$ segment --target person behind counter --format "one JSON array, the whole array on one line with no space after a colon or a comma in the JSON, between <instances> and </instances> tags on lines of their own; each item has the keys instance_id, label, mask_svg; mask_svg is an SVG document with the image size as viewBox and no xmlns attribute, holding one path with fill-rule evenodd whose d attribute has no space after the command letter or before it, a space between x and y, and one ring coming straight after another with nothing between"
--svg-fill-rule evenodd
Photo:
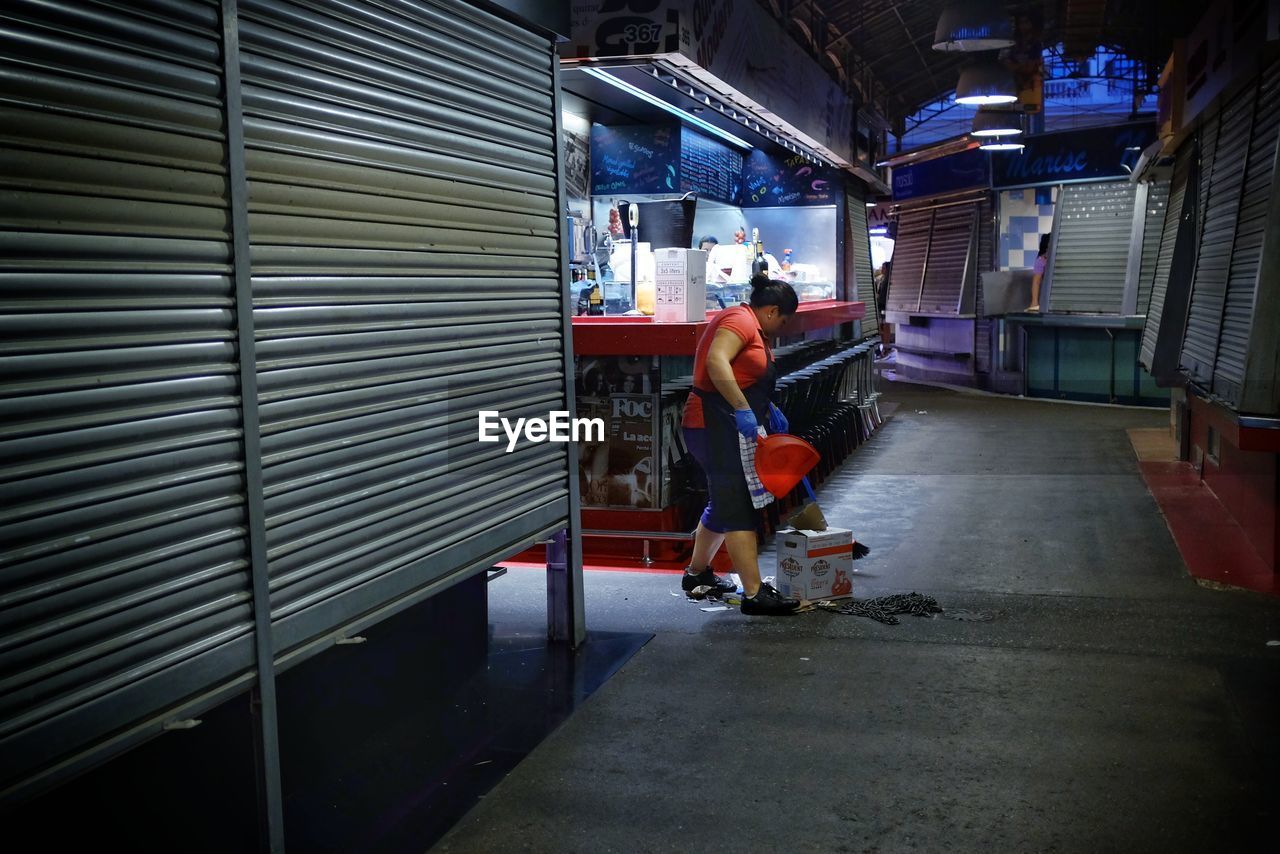
<instances>
[{"instance_id":1,"label":"person behind counter","mask_svg":"<svg viewBox=\"0 0 1280 854\"><path fill-rule=\"evenodd\" d=\"M712 558L724 543L742 581L744 597L741 612L755 615L787 615L799 607L799 601L781 596L772 586L761 581L757 549L756 518L739 455L738 433L755 441L758 423L767 423L771 432L784 432L787 421L770 401L777 375L768 339L779 332L798 307L798 296L789 284L760 275L752 278L750 301L716 314L699 341L694 362L694 385L682 417L686 444L706 474L710 499L697 528L692 559L681 582L685 592L707 584L722 594L735 589L733 583L717 577L710 568Z\"/></svg>"},{"instance_id":2,"label":"person behind counter","mask_svg":"<svg viewBox=\"0 0 1280 854\"><path fill-rule=\"evenodd\" d=\"M1038 254L1033 267L1033 275L1031 287L1031 302L1026 311L1040 312L1039 296L1043 278L1047 265L1047 259L1051 242L1051 234L1041 234Z\"/></svg>"}]
</instances>

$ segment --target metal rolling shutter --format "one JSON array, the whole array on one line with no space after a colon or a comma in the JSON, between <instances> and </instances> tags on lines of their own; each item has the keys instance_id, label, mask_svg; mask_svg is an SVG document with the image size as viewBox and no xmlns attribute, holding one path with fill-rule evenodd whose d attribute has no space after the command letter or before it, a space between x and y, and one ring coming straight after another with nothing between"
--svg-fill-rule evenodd
<instances>
[{"instance_id":1,"label":"metal rolling shutter","mask_svg":"<svg viewBox=\"0 0 1280 854\"><path fill-rule=\"evenodd\" d=\"M874 271L871 258L868 224L865 203L861 194L846 192L846 204L850 225L851 250L856 280L856 299L864 302L867 307L867 317L872 318L875 311L875 296Z\"/></svg>"},{"instance_id":2,"label":"metal rolling shutter","mask_svg":"<svg viewBox=\"0 0 1280 854\"><path fill-rule=\"evenodd\" d=\"M1277 129L1280 124L1280 63L1272 63L1261 82L1244 176L1222 322L1221 335L1213 379L1213 391L1232 405L1239 405L1253 319L1255 297L1270 198L1274 190L1273 182L1277 143Z\"/></svg>"},{"instance_id":3,"label":"metal rolling shutter","mask_svg":"<svg viewBox=\"0 0 1280 854\"><path fill-rule=\"evenodd\" d=\"M900 213L892 263L889 294L887 298L888 308L895 311L919 311L921 287L924 276L934 210L927 210L904 211Z\"/></svg>"},{"instance_id":4,"label":"metal rolling shutter","mask_svg":"<svg viewBox=\"0 0 1280 854\"><path fill-rule=\"evenodd\" d=\"M516 453L476 441L478 410L498 410L512 419L567 409L562 356L551 44L460 2L242 0L240 28L250 187L250 216L272 607L279 649L287 649L458 569L477 568L562 526L568 514L566 445L521 443Z\"/></svg>"},{"instance_id":5,"label":"metal rolling shutter","mask_svg":"<svg viewBox=\"0 0 1280 854\"><path fill-rule=\"evenodd\" d=\"M966 277L971 271L972 247L977 210L976 204L963 204L939 208L935 213L920 305L921 312L958 314Z\"/></svg>"},{"instance_id":6,"label":"metal rolling shutter","mask_svg":"<svg viewBox=\"0 0 1280 854\"><path fill-rule=\"evenodd\" d=\"M1049 300L1053 311L1111 314L1119 314L1122 308L1135 201L1135 185L1124 181L1063 186L1060 196L1061 209L1050 277Z\"/></svg>"},{"instance_id":7,"label":"metal rolling shutter","mask_svg":"<svg viewBox=\"0 0 1280 854\"><path fill-rule=\"evenodd\" d=\"M145 8L136 3L14 2L0 12L0 286L0 483L5 505L0 541L0 787L15 785L121 729L248 672L253 659L226 168L219 16L216 4L192 2Z\"/></svg>"},{"instance_id":8,"label":"metal rolling shutter","mask_svg":"<svg viewBox=\"0 0 1280 854\"><path fill-rule=\"evenodd\" d=\"M978 372L987 373L991 368L991 325L993 321L986 320L981 273L995 270L994 245L994 208L990 198L985 198L978 204L977 233L977 275L975 285L975 313L977 317L975 331L975 365Z\"/></svg>"},{"instance_id":9,"label":"metal rolling shutter","mask_svg":"<svg viewBox=\"0 0 1280 854\"><path fill-rule=\"evenodd\" d=\"M1194 152L1194 143L1188 139L1177 152L1156 258L1153 265L1150 297L1143 334L1140 361L1149 371L1153 368L1157 342L1161 332L1160 328L1165 312L1166 297L1179 229L1184 215L1184 205Z\"/></svg>"},{"instance_id":10,"label":"metal rolling shutter","mask_svg":"<svg viewBox=\"0 0 1280 854\"><path fill-rule=\"evenodd\" d=\"M1145 221L1143 225L1143 237L1136 307L1136 314L1145 315L1149 309L1152 293L1156 263L1158 258L1169 194L1169 183L1165 181L1156 181L1149 184L1145 209Z\"/></svg>"},{"instance_id":11,"label":"metal rolling shutter","mask_svg":"<svg viewBox=\"0 0 1280 854\"><path fill-rule=\"evenodd\" d=\"M1220 333L1245 168L1249 145L1255 90L1251 88L1232 100L1221 113L1220 129L1211 160L1205 156L1206 169L1210 174L1201 235L1181 364L1194 380L1208 384L1212 379Z\"/></svg>"}]
</instances>

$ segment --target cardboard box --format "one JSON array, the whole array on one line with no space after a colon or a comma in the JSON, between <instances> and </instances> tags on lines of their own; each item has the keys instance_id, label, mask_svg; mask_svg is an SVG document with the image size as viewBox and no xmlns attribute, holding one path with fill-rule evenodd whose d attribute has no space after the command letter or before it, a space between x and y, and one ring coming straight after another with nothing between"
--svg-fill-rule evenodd
<instances>
[{"instance_id":1,"label":"cardboard box","mask_svg":"<svg viewBox=\"0 0 1280 854\"><path fill-rule=\"evenodd\" d=\"M655 269L656 299L654 318L656 322L699 322L706 319L706 263L707 253L701 250L674 248L662 248L654 251Z\"/></svg>"},{"instance_id":2,"label":"cardboard box","mask_svg":"<svg viewBox=\"0 0 1280 854\"><path fill-rule=\"evenodd\" d=\"M775 587L784 596L812 601L851 598L853 594L852 578L853 546L853 533L848 529L829 528L824 531L785 529L776 534L777 567Z\"/></svg>"}]
</instances>

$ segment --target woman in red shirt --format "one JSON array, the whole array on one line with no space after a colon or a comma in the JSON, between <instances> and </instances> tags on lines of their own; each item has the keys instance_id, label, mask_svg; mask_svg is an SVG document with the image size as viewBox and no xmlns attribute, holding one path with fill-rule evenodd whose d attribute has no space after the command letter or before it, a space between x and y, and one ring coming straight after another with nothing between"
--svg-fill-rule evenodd
<instances>
[{"instance_id":1,"label":"woman in red shirt","mask_svg":"<svg viewBox=\"0 0 1280 854\"><path fill-rule=\"evenodd\" d=\"M756 512L752 504L739 453L738 434L755 442L759 423L767 423L771 432L786 431L786 420L770 401L777 375L768 338L777 335L798 307L798 298L790 285L761 274L753 277L750 302L722 310L711 322L698 343L694 366L694 385L683 415L684 436L691 452L706 473L710 500L697 528L692 562L681 582L685 591L706 584L726 593L734 589L733 583L717 578L709 567L713 556L724 543L743 584L743 614L788 614L794 612L800 602L783 597L770 585L761 583L757 551Z\"/></svg>"}]
</instances>

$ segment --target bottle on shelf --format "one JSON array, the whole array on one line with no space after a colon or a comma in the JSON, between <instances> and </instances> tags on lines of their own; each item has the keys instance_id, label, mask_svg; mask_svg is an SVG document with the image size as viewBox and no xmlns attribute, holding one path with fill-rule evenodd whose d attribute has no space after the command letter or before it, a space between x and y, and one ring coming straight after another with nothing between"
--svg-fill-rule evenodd
<instances>
[{"instance_id":1,"label":"bottle on shelf","mask_svg":"<svg viewBox=\"0 0 1280 854\"><path fill-rule=\"evenodd\" d=\"M791 269L793 262L793 250L789 248L784 250L784 257L781 263L781 270L785 272Z\"/></svg>"},{"instance_id":2,"label":"bottle on shelf","mask_svg":"<svg viewBox=\"0 0 1280 854\"><path fill-rule=\"evenodd\" d=\"M769 269L767 260L765 258L763 250L763 245L759 238L759 228L753 228L752 233L752 243L754 247L755 256L751 266L751 270L752 276L761 273L767 274Z\"/></svg>"}]
</instances>

